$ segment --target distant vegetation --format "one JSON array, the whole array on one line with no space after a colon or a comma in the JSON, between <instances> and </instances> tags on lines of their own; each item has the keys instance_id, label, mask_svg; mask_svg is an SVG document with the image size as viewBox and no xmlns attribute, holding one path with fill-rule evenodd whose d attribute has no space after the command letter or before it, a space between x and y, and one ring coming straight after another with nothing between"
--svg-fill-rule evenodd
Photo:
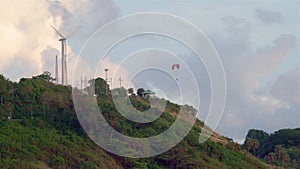
<instances>
[{"instance_id":1,"label":"distant vegetation","mask_svg":"<svg viewBox=\"0 0 300 169\"><path fill-rule=\"evenodd\" d=\"M248 131L244 145L245 149L254 155L258 157L271 165L274 165L286 168L300 168L300 127L295 129L285 129L279 130L271 134L269 134L262 130L258 130L252 129Z\"/></svg>"},{"instance_id":2,"label":"distant vegetation","mask_svg":"<svg viewBox=\"0 0 300 169\"><path fill-rule=\"evenodd\" d=\"M240 145L215 133L206 143L199 144L198 139L204 122L197 121L193 128L185 138L174 148L160 155L154 157L142 159L135 159L120 157L105 151L100 148L88 138L82 129L77 119L74 109L71 96L71 87L58 85L51 83L53 79L49 74L45 73L29 79L22 78L18 83L11 82L0 74L1 117L0 124L0 168L84 168L150 168L154 169L163 168L244 168L250 169L267 168L265 164L246 151L240 149ZM175 120L178 112L181 106L167 101L167 105L165 110L160 117L151 124L139 124L128 120L118 113L114 106L110 92L117 92L119 97L123 97L129 94L131 103L139 110L146 110L150 107L147 98L136 96L133 91L122 88L115 89L109 91L109 95L105 95L105 86L107 85L103 79L98 78L89 82L94 84L96 93L92 93L89 88L84 89L84 93L96 95L99 106L106 120L117 130L123 134L136 137L146 137L153 136L167 129ZM258 148L257 154L261 153ZM260 147L264 144L260 142Z\"/></svg>"}]
</instances>

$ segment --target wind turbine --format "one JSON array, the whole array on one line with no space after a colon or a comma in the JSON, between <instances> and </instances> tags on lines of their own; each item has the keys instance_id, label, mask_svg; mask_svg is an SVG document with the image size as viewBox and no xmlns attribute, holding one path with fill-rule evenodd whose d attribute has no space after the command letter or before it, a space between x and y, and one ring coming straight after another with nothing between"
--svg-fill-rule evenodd
<instances>
[{"instance_id":1,"label":"wind turbine","mask_svg":"<svg viewBox=\"0 0 300 169\"><path fill-rule=\"evenodd\" d=\"M66 58L67 50L67 46L66 42L68 38L75 34L78 31L76 31L73 33L65 37L63 34L58 31L55 27L51 25L51 26L60 37L59 41L61 41L62 47L61 51L62 59L62 85L67 85L68 83L67 78L68 80L67 75L68 75L67 72L67 65Z\"/></svg>"}]
</instances>

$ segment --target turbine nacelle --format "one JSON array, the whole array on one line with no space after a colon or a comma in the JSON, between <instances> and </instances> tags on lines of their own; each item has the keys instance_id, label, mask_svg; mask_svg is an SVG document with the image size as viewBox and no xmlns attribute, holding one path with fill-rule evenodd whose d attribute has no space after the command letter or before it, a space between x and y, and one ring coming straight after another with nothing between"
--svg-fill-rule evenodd
<instances>
[{"instance_id":1,"label":"turbine nacelle","mask_svg":"<svg viewBox=\"0 0 300 169\"><path fill-rule=\"evenodd\" d=\"M68 39L64 38L60 38L62 39L59 39L59 41L66 41Z\"/></svg>"}]
</instances>

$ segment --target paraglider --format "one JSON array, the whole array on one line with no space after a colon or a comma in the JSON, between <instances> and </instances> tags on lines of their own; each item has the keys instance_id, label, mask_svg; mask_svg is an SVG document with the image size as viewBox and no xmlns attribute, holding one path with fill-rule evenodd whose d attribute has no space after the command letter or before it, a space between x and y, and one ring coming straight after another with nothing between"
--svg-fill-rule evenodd
<instances>
[{"instance_id":1,"label":"paraglider","mask_svg":"<svg viewBox=\"0 0 300 169\"><path fill-rule=\"evenodd\" d=\"M180 69L180 65L178 64L173 64L172 66L172 70L176 69L174 68ZM177 81L178 81L178 78L174 79Z\"/></svg>"},{"instance_id":2,"label":"paraglider","mask_svg":"<svg viewBox=\"0 0 300 169\"><path fill-rule=\"evenodd\" d=\"M178 64L173 64L172 66L172 70L176 69L174 68L177 67L175 68L180 69L180 65Z\"/></svg>"}]
</instances>

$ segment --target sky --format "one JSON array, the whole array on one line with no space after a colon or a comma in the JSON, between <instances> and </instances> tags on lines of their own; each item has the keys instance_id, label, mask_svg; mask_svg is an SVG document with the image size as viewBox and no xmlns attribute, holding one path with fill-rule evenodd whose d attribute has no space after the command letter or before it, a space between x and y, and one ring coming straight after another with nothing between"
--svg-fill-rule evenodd
<instances>
[{"instance_id":1,"label":"sky","mask_svg":"<svg viewBox=\"0 0 300 169\"><path fill-rule=\"evenodd\" d=\"M113 87L119 87L118 78L122 77L124 87L145 88L153 90L160 96L176 102L181 102L180 88L177 83L188 84L192 73L200 94L200 111L199 118L205 120L208 115L212 90L208 73L204 64L198 60L193 51L174 39L156 34L145 34L128 38L116 45L108 51L105 57L96 57L98 50L104 50L105 42L117 37L125 30L120 27L113 30L103 38L98 33L101 27L115 19L136 13L151 12L166 13L184 19L198 28L209 40L216 50L222 63L226 77L227 91L225 108L219 124L216 131L225 136L233 138L235 141L242 142L249 128L262 129L268 132L273 132L281 128L291 128L300 127L300 58L299 53L300 23L300 2L292 0L235 1L199 1L195 0L181 1L145 1L141 2L132 0L99 1L91 0L74 1L0 0L0 7L0 73L13 81L17 81L23 77L31 77L48 70L54 75L55 54L60 58L61 45L56 34L50 25L54 26L66 36L77 32L68 39L67 54L69 82L78 85L81 76L89 78L95 76L104 77L104 66L110 69L108 76L113 79ZM197 99L194 90L183 88L189 97L185 97L184 103L193 103ZM166 68L161 70L144 70L137 73L137 70L149 66L158 66ZM176 71L170 71L172 64L181 62L181 69ZM188 34L184 28L177 26L168 29ZM159 48L162 52L155 53L155 58L146 50ZM172 61L167 55L172 54L177 55L176 60ZM133 23L135 27L143 27L138 23ZM134 60L126 59L129 55ZM90 43L94 41L102 43ZM77 72L75 77L73 72Z\"/></svg>"}]
</instances>

